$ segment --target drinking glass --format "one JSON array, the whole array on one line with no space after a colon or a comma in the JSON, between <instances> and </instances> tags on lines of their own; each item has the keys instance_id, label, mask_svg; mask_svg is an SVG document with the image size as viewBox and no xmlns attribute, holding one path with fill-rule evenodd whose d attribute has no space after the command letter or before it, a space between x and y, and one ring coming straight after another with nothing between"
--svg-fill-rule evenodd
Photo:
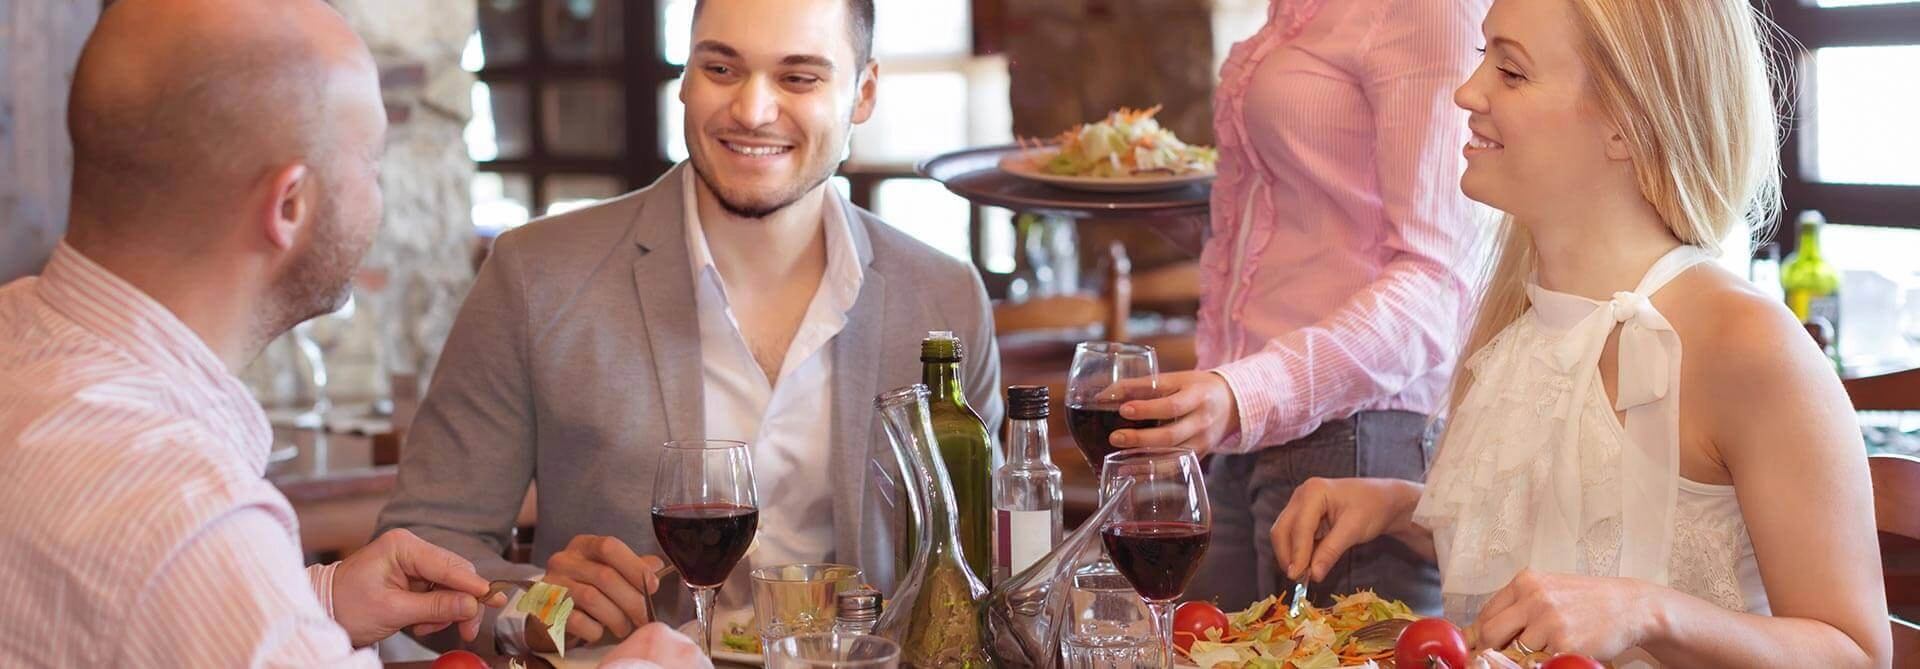
<instances>
[{"instance_id":1,"label":"drinking glass","mask_svg":"<svg viewBox=\"0 0 1920 669\"><path fill-rule=\"evenodd\" d=\"M791 636L830 632L833 628L837 612L837 594L858 587L863 581L862 571L854 566L822 563L818 564L793 564L762 567L751 571L752 601L758 632L764 648L781 639Z\"/></svg>"},{"instance_id":2,"label":"drinking glass","mask_svg":"<svg viewBox=\"0 0 1920 669\"><path fill-rule=\"evenodd\" d=\"M667 442L663 451L653 490L652 522L661 551L673 563L692 592L702 648L711 656L713 602L716 592L751 545L757 528L758 512L748 445L737 441L704 440Z\"/></svg>"},{"instance_id":3,"label":"drinking glass","mask_svg":"<svg viewBox=\"0 0 1920 669\"><path fill-rule=\"evenodd\" d=\"M1159 427L1164 420L1132 420L1121 417L1119 408L1126 401L1158 398L1160 394L1157 388L1158 364L1156 350L1150 346L1115 342L1097 341L1077 344L1072 362L1067 391L1068 423L1075 442L1091 469L1098 475L1104 458L1115 450L1109 439L1114 430Z\"/></svg>"},{"instance_id":4,"label":"drinking glass","mask_svg":"<svg viewBox=\"0 0 1920 669\"><path fill-rule=\"evenodd\" d=\"M767 669L895 669L899 667L900 647L887 638L875 635L845 635L830 633L818 633L786 637L766 647Z\"/></svg>"},{"instance_id":5,"label":"drinking glass","mask_svg":"<svg viewBox=\"0 0 1920 669\"><path fill-rule=\"evenodd\" d=\"M1158 624L1163 667L1173 666L1172 621L1175 606L1198 569L1210 541L1210 507L1198 458L1192 450L1173 448L1143 448L1119 451L1106 456L1101 483L1107 495L1119 495L1122 501L1102 527L1102 537L1109 559L1151 609Z\"/></svg>"}]
</instances>

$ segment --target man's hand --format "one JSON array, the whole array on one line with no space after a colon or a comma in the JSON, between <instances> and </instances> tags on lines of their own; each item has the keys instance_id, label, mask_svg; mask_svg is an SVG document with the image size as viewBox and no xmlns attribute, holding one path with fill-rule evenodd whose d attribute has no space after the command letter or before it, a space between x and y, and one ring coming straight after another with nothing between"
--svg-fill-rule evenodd
<instances>
[{"instance_id":1,"label":"man's hand","mask_svg":"<svg viewBox=\"0 0 1920 669\"><path fill-rule=\"evenodd\" d=\"M1223 377L1210 371L1185 371L1158 375L1157 389L1164 394L1156 399L1136 399L1121 405L1121 417L1131 420L1157 420L1166 422L1155 428L1115 430L1110 438L1113 445L1120 448L1159 447L1182 447L1204 455L1228 435L1239 430L1238 408L1231 389Z\"/></svg>"},{"instance_id":2,"label":"man's hand","mask_svg":"<svg viewBox=\"0 0 1920 669\"><path fill-rule=\"evenodd\" d=\"M625 638L641 625L648 623L646 597L659 588L656 571L664 567L664 560L654 556L639 556L621 540L609 536L580 535L574 537L565 549L553 555L548 561L548 570L542 581L567 588L576 607L567 624L568 634L591 644L610 632L614 638ZM529 641L542 638L545 634L529 634ZM529 627L530 632L537 622L530 618Z\"/></svg>"},{"instance_id":3,"label":"man's hand","mask_svg":"<svg viewBox=\"0 0 1920 669\"><path fill-rule=\"evenodd\" d=\"M401 528L384 534L340 563L335 572L332 595L336 621L346 630L355 648L370 645L411 626L417 635L431 634L456 623L463 639L472 640L476 636L482 612L480 598L488 593L488 582L478 576L470 562L456 554L425 541ZM506 598L497 595L486 606L503 607Z\"/></svg>"}]
</instances>

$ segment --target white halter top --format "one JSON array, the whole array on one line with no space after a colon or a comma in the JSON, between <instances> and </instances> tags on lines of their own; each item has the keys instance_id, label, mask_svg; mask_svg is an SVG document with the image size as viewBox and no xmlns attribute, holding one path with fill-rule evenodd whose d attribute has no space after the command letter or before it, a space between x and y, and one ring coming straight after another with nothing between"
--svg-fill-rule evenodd
<instances>
[{"instance_id":1,"label":"white halter top","mask_svg":"<svg viewBox=\"0 0 1920 669\"><path fill-rule=\"evenodd\" d=\"M1471 623L1485 602L1522 570L1638 578L1686 592L1734 611L1769 612L1744 521L1731 486L1706 485L1683 479L1678 472L1680 339L1648 299L1682 271L1713 258L1695 246L1680 246L1657 261L1635 289L1601 302L1528 285L1532 307L1466 363L1472 385L1452 418L1413 519L1432 530L1441 569L1443 601L1447 617L1461 624ZM1610 334L1619 329L1617 401L1608 402L1599 372L1599 360ZM1641 653L1640 663L1620 666L1653 666Z\"/></svg>"}]
</instances>

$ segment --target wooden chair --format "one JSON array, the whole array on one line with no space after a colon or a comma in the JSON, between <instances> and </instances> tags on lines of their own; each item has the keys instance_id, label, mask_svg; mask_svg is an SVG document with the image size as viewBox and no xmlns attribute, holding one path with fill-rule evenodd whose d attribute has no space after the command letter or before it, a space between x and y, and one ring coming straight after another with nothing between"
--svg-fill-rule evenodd
<instances>
[{"instance_id":1,"label":"wooden chair","mask_svg":"<svg viewBox=\"0 0 1920 669\"><path fill-rule=\"evenodd\" d=\"M1897 618L1891 619L1893 646L1893 659L1892 666L1896 669L1920 669L1920 625Z\"/></svg>"},{"instance_id":2,"label":"wooden chair","mask_svg":"<svg viewBox=\"0 0 1920 669\"><path fill-rule=\"evenodd\" d=\"M1078 293L1037 298L1019 302L999 302L994 305L995 331L1002 338L1026 333L1063 332L1083 332L1098 328L1101 338L1114 341L1126 341L1126 324L1131 308L1131 263L1123 246L1116 242L1109 247L1108 269L1098 295Z\"/></svg>"},{"instance_id":3,"label":"wooden chair","mask_svg":"<svg viewBox=\"0 0 1920 669\"><path fill-rule=\"evenodd\" d=\"M1896 455L1875 455L1868 459L1874 497L1876 527L1878 532L1889 607L1895 615L1920 623L1920 458Z\"/></svg>"}]
</instances>

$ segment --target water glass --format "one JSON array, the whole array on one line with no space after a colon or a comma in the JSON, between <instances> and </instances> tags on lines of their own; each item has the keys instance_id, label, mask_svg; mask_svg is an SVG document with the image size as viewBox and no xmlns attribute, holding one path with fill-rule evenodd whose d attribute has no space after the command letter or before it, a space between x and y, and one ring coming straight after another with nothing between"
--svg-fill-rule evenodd
<instances>
[{"instance_id":1,"label":"water glass","mask_svg":"<svg viewBox=\"0 0 1920 669\"><path fill-rule=\"evenodd\" d=\"M1158 635L1152 612L1128 581L1108 564L1088 565L1070 577L1068 594L1067 623L1062 632L1062 647L1066 669L1156 669L1163 664Z\"/></svg>"},{"instance_id":2,"label":"water glass","mask_svg":"<svg viewBox=\"0 0 1920 669\"><path fill-rule=\"evenodd\" d=\"M895 669L899 668L900 647L887 638L873 635L847 635L828 633L791 636L780 640L766 647L767 669Z\"/></svg>"},{"instance_id":3,"label":"water glass","mask_svg":"<svg viewBox=\"0 0 1920 669\"><path fill-rule=\"evenodd\" d=\"M775 642L790 636L832 632L837 611L837 594L860 586L864 579L862 570L848 565L821 563L777 565L759 568L750 572L754 612L763 648L769 648Z\"/></svg>"}]
</instances>

